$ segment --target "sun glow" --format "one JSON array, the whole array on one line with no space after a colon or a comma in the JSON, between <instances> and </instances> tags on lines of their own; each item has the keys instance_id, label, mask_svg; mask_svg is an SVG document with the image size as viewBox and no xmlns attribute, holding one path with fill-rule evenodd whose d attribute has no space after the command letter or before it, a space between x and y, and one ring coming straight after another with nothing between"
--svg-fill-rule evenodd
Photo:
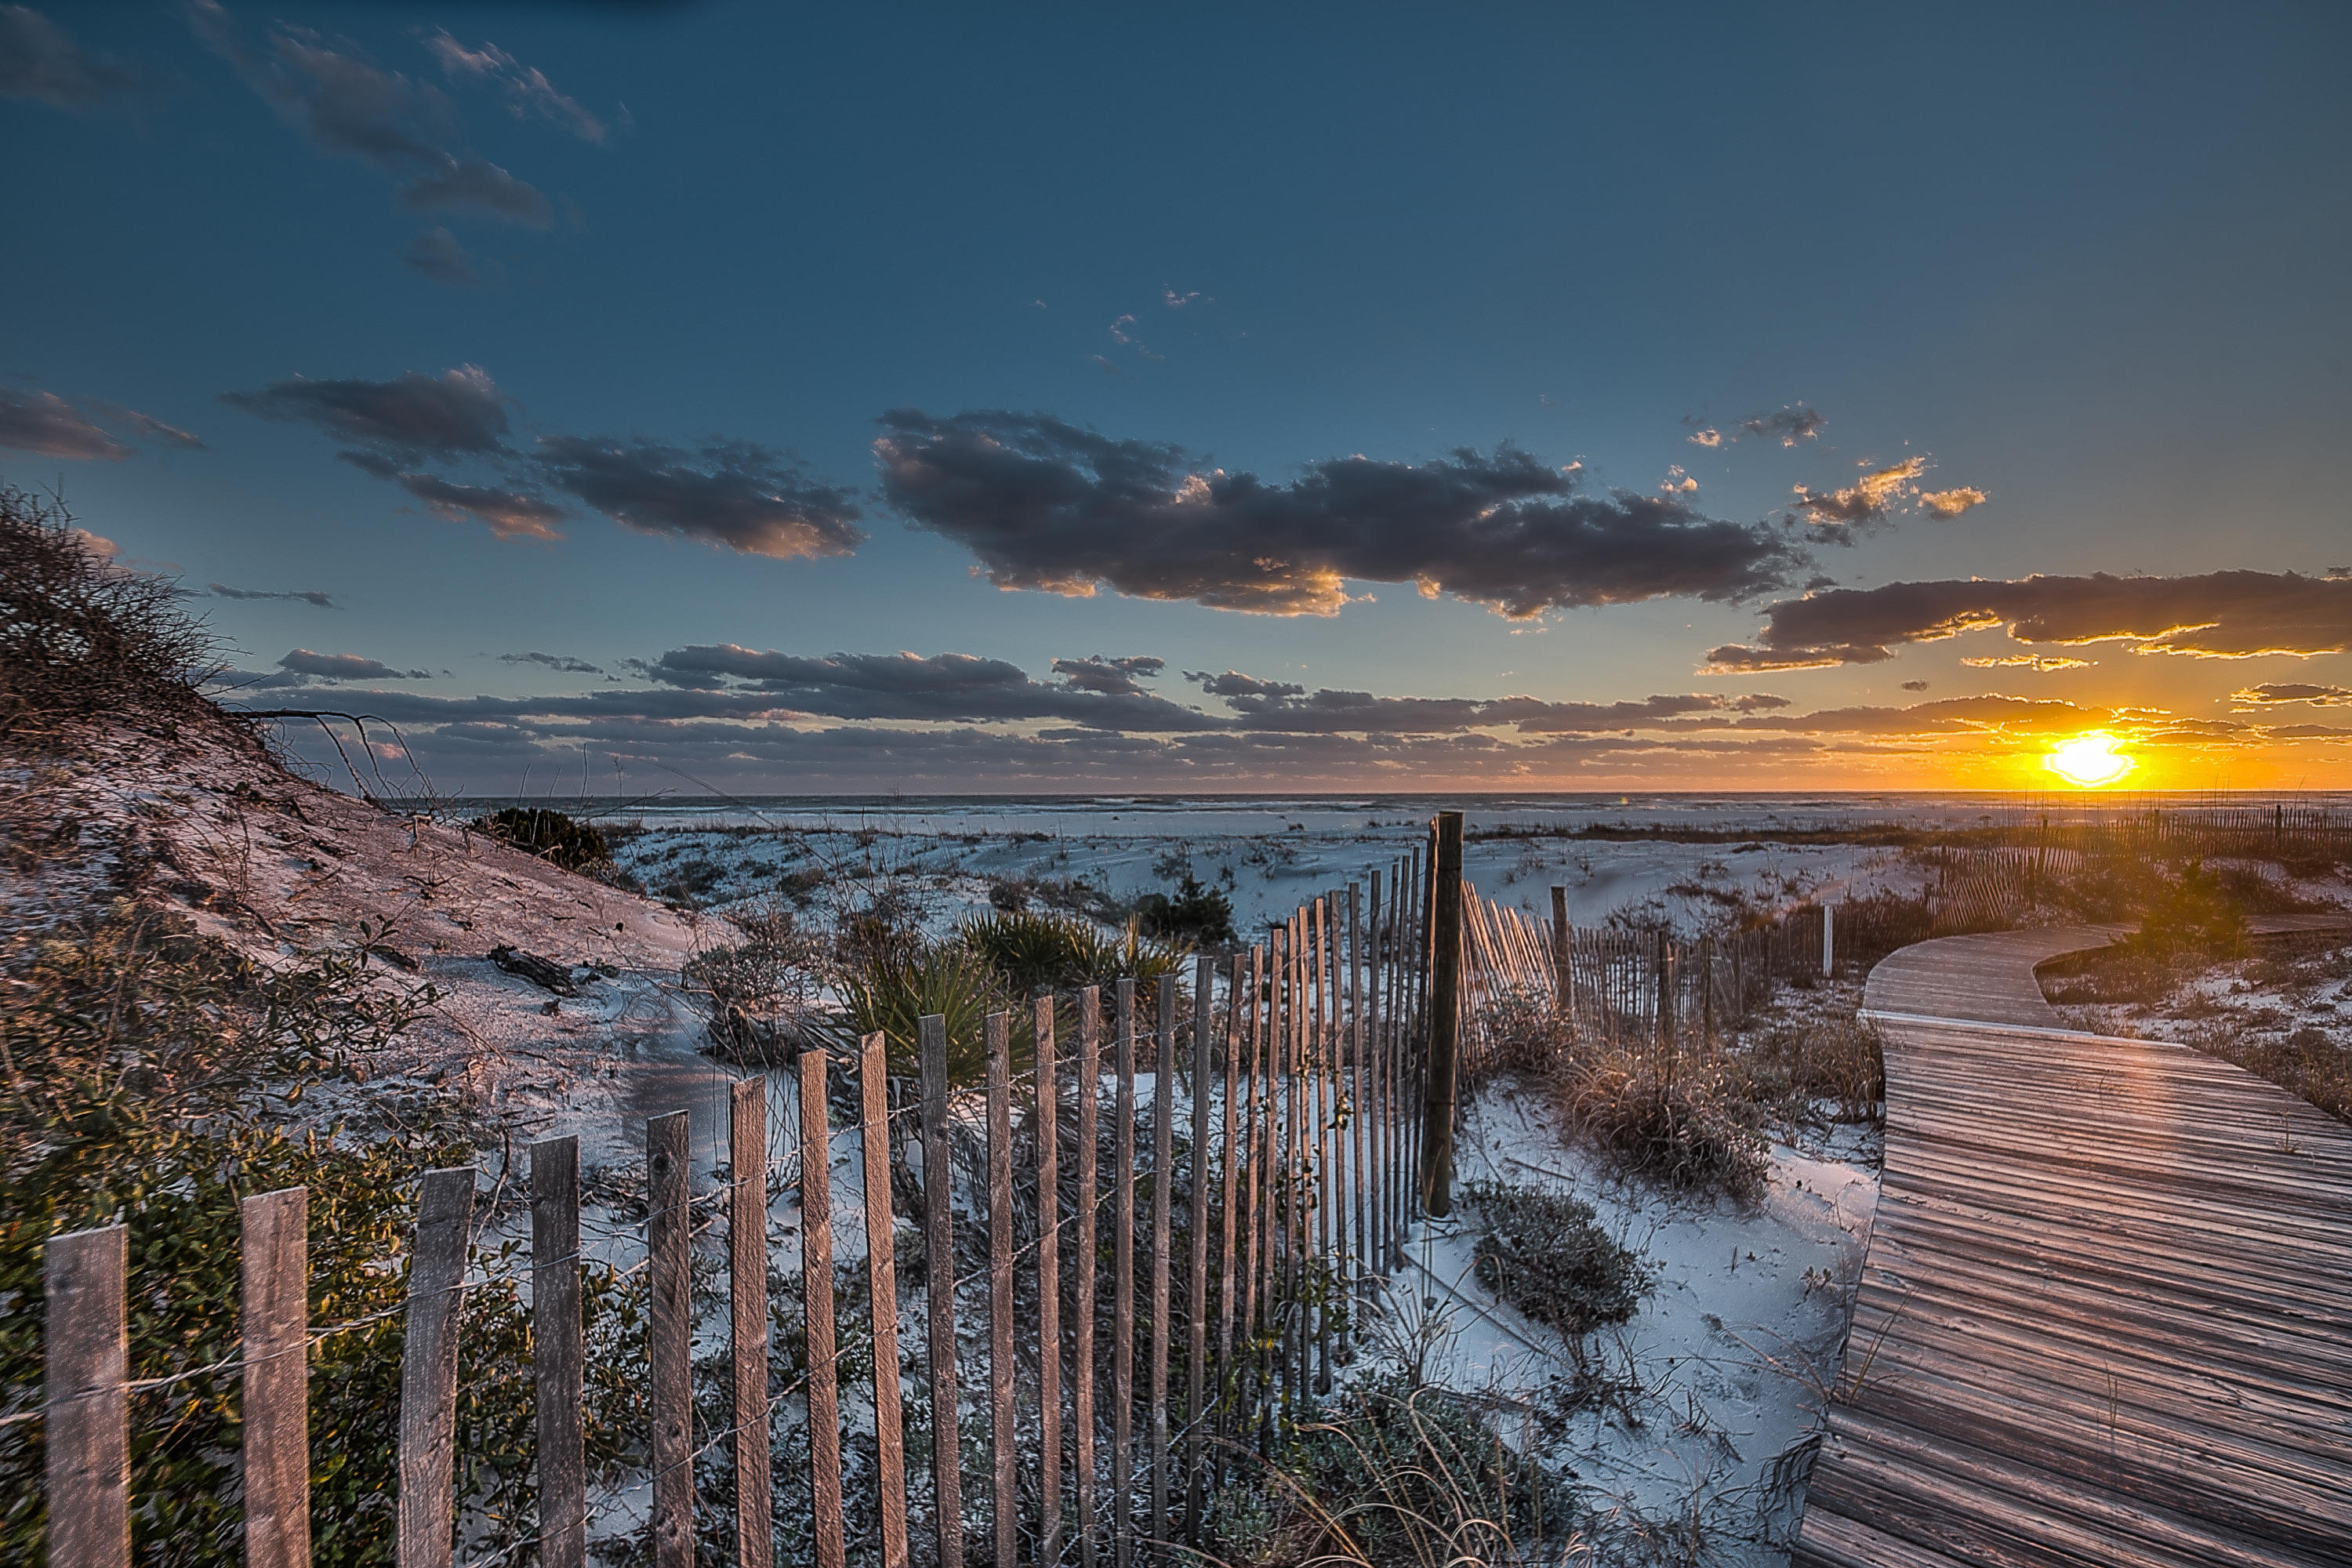
<instances>
[{"instance_id":1,"label":"sun glow","mask_svg":"<svg viewBox=\"0 0 2352 1568\"><path fill-rule=\"evenodd\" d=\"M2055 748L2043 758L2043 767L2082 788L2099 788L2121 779L2137 765L2133 758L2117 752L2116 737L2102 731L2076 736Z\"/></svg>"}]
</instances>

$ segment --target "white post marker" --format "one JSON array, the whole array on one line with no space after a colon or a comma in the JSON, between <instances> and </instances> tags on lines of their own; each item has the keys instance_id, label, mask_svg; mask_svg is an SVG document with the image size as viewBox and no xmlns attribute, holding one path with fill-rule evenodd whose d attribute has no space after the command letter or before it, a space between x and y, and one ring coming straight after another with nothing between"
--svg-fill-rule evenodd
<instances>
[{"instance_id":1,"label":"white post marker","mask_svg":"<svg viewBox=\"0 0 2352 1568\"><path fill-rule=\"evenodd\" d=\"M1822 969L1824 978L1834 977L1834 931L1833 905L1824 900L1822 907Z\"/></svg>"}]
</instances>

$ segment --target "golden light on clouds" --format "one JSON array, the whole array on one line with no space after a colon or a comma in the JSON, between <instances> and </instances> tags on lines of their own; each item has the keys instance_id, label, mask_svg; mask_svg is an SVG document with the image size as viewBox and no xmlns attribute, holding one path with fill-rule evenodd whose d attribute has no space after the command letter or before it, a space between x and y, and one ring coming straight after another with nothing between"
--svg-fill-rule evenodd
<instances>
[{"instance_id":1,"label":"golden light on clouds","mask_svg":"<svg viewBox=\"0 0 2352 1568\"><path fill-rule=\"evenodd\" d=\"M2077 786L2090 790L2113 784L2129 773L2137 764L2134 759L2116 751L2116 738L2105 731L2091 731L2068 740L2045 755L2042 766Z\"/></svg>"}]
</instances>

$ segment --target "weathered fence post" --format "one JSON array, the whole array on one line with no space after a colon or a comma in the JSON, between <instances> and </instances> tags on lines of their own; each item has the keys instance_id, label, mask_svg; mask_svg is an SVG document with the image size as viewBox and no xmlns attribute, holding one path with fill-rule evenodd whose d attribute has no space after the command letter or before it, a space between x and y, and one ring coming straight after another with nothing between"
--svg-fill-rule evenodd
<instances>
[{"instance_id":1,"label":"weathered fence post","mask_svg":"<svg viewBox=\"0 0 2352 1568\"><path fill-rule=\"evenodd\" d=\"M307 1191L297 1187L244 1197L240 1205L240 1319L246 1560L249 1568L308 1568L310 1559L307 1383Z\"/></svg>"},{"instance_id":2,"label":"weathered fence post","mask_svg":"<svg viewBox=\"0 0 2352 1568\"><path fill-rule=\"evenodd\" d=\"M468 1167L429 1171L424 1174L410 1273L403 1351L395 1536L396 1568L447 1568L456 1528L452 1478L459 1318L476 1180L476 1171Z\"/></svg>"},{"instance_id":3,"label":"weathered fence post","mask_svg":"<svg viewBox=\"0 0 2352 1568\"><path fill-rule=\"evenodd\" d=\"M1114 1136L1114 1237L1113 1392L1111 1415L1114 1552L1117 1568L1128 1568L1132 1559L1132 1424L1133 1382L1135 1119L1135 1030L1133 979L1122 977L1117 983L1116 1101Z\"/></svg>"},{"instance_id":4,"label":"weathered fence post","mask_svg":"<svg viewBox=\"0 0 2352 1568\"><path fill-rule=\"evenodd\" d=\"M828 1055L820 1047L801 1052L797 1061L802 1268L807 1374L806 1394L815 1568L842 1568L845 1557L835 1301ZM757 1245L738 1250L735 1291L757 1304L759 1326L749 1333L740 1307L736 1322L736 1406L739 1493L748 1472L741 1458L748 1440L757 1441L757 1527L741 1522L751 1510L739 1500L740 1568L768 1568L772 1549L766 1271L765 1112L763 1093L743 1094L738 1083L735 1167L740 1235ZM756 1152L759 1175L756 1194L744 1188L746 1155ZM887 1374L877 1352L875 1375L877 1384ZM761 1080L745 1080L757 1090Z\"/></svg>"},{"instance_id":5,"label":"weathered fence post","mask_svg":"<svg viewBox=\"0 0 2352 1568\"><path fill-rule=\"evenodd\" d=\"M1822 906L1822 973L1826 978L1834 978L1834 921L1833 905L1824 899Z\"/></svg>"},{"instance_id":6,"label":"weathered fence post","mask_svg":"<svg viewBox=\"0 0 2352 1568\"><path fill-rule=\"evenodd\" d=\"M695 1490L692 1468L691 1309L688 1248L692 1220L690 1204L689 1114L681 1110L647 1120L647 1148L650 1400L652 1490L652 1541L656 1568L693 1568Z\"/></svg>"},{"instance_id":7,"label":"weathered fence post","mask_svg":"<svg viewBox=\"0 0 2352 1568\"><path fill-rule=\"evenodd\" d=\"M577 1136L541 1140L530 1146L533 1373L537 1424L537 1465L542 1568L583 1568L585 1549L585 1505L583 1321L580 1279L580 1198Z\"/></svg>"},{"instance_id":8,"label":"weathered fence post","mask_svg":"<svg viewBox=\"0 0 2352 1568\"><path fill-rule=\"evenodd\" d=\"M1211 1027L1213 1000L1213 960L1204 953L1197 957L1192 1036L1192 1195L1189 1208L1188 1342L1185 1452L1185 1541L1197 1545L1204 1496L1203 1464L1208 1316L1209 1164L1211 1154Z\"/></svg>"},{"instance_id":9,"label":"weathered fence post","mask_svg":"<svg viewBox=\"0 0 2352 1568\"><path fill-rule=\"evenodd\" d=\"M1099 1085L1100 1007L1098 988L1090 984L1078 993L1079 1049L1076 1078L1076 1271L1074 1281L1073 1408L1074 1470L1081 1568L1096 1568L1097 1554L1097 1509L1095 1476L1096 1399L1095 1321L1097 1276L1099 1155L1097 1139Z\"/></svg>"},{"instance_id":10,"label":"weathered fence post","mask_svg":"<svg viewBox=\"0 0 2352 1568\"><path fill-rule=\"evenodd\" d=\"M876 1370L874 1395L877 1444L877 1473L882 1542L881 1568L908 1568L894 1226L891 1199L889 1119L886 1036L877 1030L862 1037L859 1070L861 1102L861 1158L865 1201L865 1234Z\"/></svg>"},{"instance_id":11,"label":"weathered fence post","mask_svg":"<svg viewBox=\"0 0 2352 1568\"><path fill-rule=\"evenodd\" d=\"M51 1568L127 1568L130 1558L128 1483L127 1227L119 1225L54 1237L45 1244L45 1478L48 1521L47 1551Z\"/></svg>"},{"instance_id":12,"label":"weathered fence post","mask_svg":"<svg viewBox=\"0 0 2352 1568\"><path fill-rule=\"evenodd\" d=\"M732 1453L736 1476L738 1568L769 1568L773 1552L767 1269L767 1118L764 1079L753 1076L730 1084L730 1160L733 1181L730 1195L729 1231ZM831 1404L831 1274L829 1247L818 1234L825 1211L808 1212L808 1055L817 1055L818 1190L826 1192L822 1052L804 1054L801 1060L801 1086L804 1282L818 1277L808 1247L825 1247L824 1300L807 1302L810 1432L813 1469L820 1474L828 1451L838 1477L837 1428L831 1418L818 1419L820 1398ZM840 1568L837 1510L833 1539L835 1555L826 1559L826 1510L820 1480L814 1525L819 1562L825 1568Z\"/></svg>"},{"instance_id":13,"label":"weathered fence post","mask_svg":"<svg viewBox=\"0 0 2352 1568\"><path fill-rule=\"evenodd\" d=\"M1550 889L1552 910L1552 954L1555 987L1555 1005L1558 1016L1564 1024L1571 1019L1573 1009L1572 966L1570 957L1570 930L1567 911L1566 890L1564 887L1555 886Z\"/></svg>"},{"instance_id":14,"label":"weathered fence post","mask_svg":"<svg viewBox=\"0 0 2352 1568\"><path fill-rule=\"evenodd\" d=\"M950 1094L945 1016L933 1014L919 1021L921 1083L927 1334L932 1412L932 1464L937 1568L961 1568L964 1563L958 1421L959 1385L954 1322L955 1257L953 1247L952 1183L949 1122Z\"/></svg>"},{"instance_id":15,"label":"weathered fence post","mask_svg":"<svg viewBox=\"0 0 2352 1568\"><path fill-rule=\"evenodd\" d=\"M1426 1081L1424 1087L1423 1148L1423 1208L1435 1218L1450 1215L1458 1047L1464 902L1462 872L1464 816L1458 810L1437 814L1435 851L1431 877L1432 904Z\"/></svg>"},{"instance_id":16,"label":"weathered fence post","mask_svg":"<svg viewBox=\"0 0 2352 1568\"><path fill-rule=\"evenodd\" d=\"M988 1205L991 1436L992 1471L991 1507L997 1568L1016 1568L1018 1510L1014 1408L1014 1265L1013 1239L1011 1080L1008 1014L999 1011L987 1014L984 1025L986 1052L986 1124Z\"/></svg>"},{"instance_id":17,"label":"weathered fence post","mask_svg":"<svg viewBox=\"0 0 2352 1568\"><path fill-rule=\"evenodd\" d=\"M1038 1292L1040 1508L1037 1561L1045 1564L1059 1563L1062 1459L1061 1416L1063 1352L1060 1306L1057 1092L1055 1074L1055 1000L1050 991L1034 1001L1035 1121L1038 1201L1037 1289Z\"/></svg>"}]
</instances>

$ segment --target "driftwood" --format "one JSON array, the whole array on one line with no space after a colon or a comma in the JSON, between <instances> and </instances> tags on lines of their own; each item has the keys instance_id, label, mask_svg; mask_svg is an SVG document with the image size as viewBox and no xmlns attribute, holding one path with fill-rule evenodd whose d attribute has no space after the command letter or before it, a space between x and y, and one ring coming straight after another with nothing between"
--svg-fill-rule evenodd
<instances>
[{"instance_id":1,"label":"driftwood","mask_svg":"<svg viewBox=\"0 0 2352 1568\"><path fill-rule=\"evenodd\" d=\"M560 996L569 997L579 995L570 967L509 946L502 945L491 950L488 960L504 972L520 976Z\"/></svg>"}]
</instances>

